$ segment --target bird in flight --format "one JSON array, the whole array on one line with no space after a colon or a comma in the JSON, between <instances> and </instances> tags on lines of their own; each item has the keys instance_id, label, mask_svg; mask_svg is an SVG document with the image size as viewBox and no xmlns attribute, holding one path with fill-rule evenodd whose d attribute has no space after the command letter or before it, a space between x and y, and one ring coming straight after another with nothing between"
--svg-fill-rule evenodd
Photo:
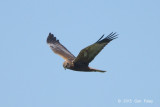
<instances>
[{"instance_id":1,"label":"bird in flight","mask_svg":"<svg viewBox=\"0 0 160 107\"><path fill-rule=\"evenodd\" d=\"M53 34L49 33L47 40L47 44L49 45L53 52L57 54L62 57L65 61L64 60L63 67L66 69L68 69L76 71L93 72L107 72L102 70L96 69L89 67L89 64L108 43L114 39L118 38L117 37L117 34L112 32L108 36L103 39L102 39L104 35L102 35L102 36L98 41L91 45L81 50L77 57L76 57L61 44L56 38Z\"/></svg>"}]
</instances>

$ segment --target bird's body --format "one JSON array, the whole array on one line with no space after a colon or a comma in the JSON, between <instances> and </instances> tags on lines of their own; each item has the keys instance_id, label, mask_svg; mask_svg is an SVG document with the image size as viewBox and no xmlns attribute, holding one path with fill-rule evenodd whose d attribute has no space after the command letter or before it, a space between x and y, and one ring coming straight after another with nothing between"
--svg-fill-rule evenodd
<instances>
[{"instance_id":1,"label":"bird's body","mask_svg":"<svg viewBox=\"0 0 160 107\"><path fill-rule=\"evenodd\" d=\"M77 71L81 71L84 72L82 71L87 72L97 72L95 71L100 72L104 72L106 71L98 70L99 69L94 69L90 67L83 64L75 64L72 62L65 61L63 65L64 65L66 65L68 62L70 66L68 67L65 68L72 70ZM66 67L64 66L64 68ZM74 60L73 59L73 61L74 61Z\"/></svg>"},{"instance_id":2,"label":"bird's body","mask_svg":"<svg viewBox=\"0 0 160 107\"><path fill-rule=\"evenodd\" d=\"M61 56L65 61L63 64L63 67L66 69L68 69L76 71L93 72L105 72L105 71L92 68L88 66L89 64L102 49L111 41L116 38L117 38L117 37L116 33L112 33L107 36L106 38L102 39L102 38L104 35L95 43L81 50L78 56L76 57L63 46L59 41L59 40L56 39L53 34L49 33L49 35L47 39L47 42L50 47L53 51L55 53Z\"/></svg>"}]
</instances>

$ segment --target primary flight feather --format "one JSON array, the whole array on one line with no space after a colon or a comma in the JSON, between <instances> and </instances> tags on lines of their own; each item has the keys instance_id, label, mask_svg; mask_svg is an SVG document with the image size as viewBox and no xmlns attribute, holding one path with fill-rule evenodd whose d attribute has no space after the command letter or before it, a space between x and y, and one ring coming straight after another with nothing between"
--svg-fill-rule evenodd
<instances>
[{"instance_id":1,"label":"primary flight feather","mask_svg":"<svg viewBox=\"0 0 160 107\"><path fill-rule=\"evenodd\" d=\"M114 39L118 38L117 37L117 34L112 32L112 33L109 34L106 38L102 39L104 35L96 42L93 44L81 50L78 56L76 57L70 52L59 42L60 41L55 38L53 34L49 33L47 40L47 44L49 45L53 52L57 54L62 57L65 61L63 64L63 66L65 69L69 69L77 71L94 72L106 72L106 71L95 69L88 66L89 64L96 56L108 43Z\"/></svg>"}]
</instances>

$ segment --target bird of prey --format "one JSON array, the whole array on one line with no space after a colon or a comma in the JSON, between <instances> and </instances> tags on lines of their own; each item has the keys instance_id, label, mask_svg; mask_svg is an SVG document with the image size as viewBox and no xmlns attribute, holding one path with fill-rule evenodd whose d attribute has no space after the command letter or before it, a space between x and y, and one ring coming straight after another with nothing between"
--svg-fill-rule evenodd
<instances>
[{"instance_id":1,"label":"bird of prey","mask_svg":"<svg viewBox=\"0 0 160 107\"><path fill-rule=\"evenodd\" d=\"M104 35L102 35L102 36L98 41L91 45L81 50L78 56L76 57L61 44L56 38L53 34L49 33L47 40L47 44L49 45L53 52L57 54L62 57L65 61L64 60L63 67L66 69L68 69L76 71L93 72L107 72L102 70L92 68L88 66L89 64L96 56L108 43L114 39L118 38L117 37L117 34L112 32L108 36L103 39L102 39Z\"/></svg>"}]
</instances>

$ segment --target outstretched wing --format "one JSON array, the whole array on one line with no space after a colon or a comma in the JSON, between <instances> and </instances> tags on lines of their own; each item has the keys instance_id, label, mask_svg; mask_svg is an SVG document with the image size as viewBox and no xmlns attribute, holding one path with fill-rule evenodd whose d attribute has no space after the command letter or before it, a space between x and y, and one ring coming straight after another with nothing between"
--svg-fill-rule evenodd
<instances>
[{"instance_id":1,"label":"outstretched wing","mask_svg":"<svg viewBox=\"0 0 160 107\"><path fill-rule=\"evenodd\" d=\"M79 54L75 60L73 62L76 64L81 64L85 65L89 66L88 65L96 56L108 43L114 39L118 38L117 37L117 34L112 32L113 33L110 33L107 37L102 40L102 39L104 35L95 43L81 50Z\"/></svg>"},{"instance_id":2,"label":"outstretched wing","mask_svg":"<svg viewBox=\"0 0 160 107\"><path fill-rule=\"evenodd\" d=\"M54 37L54 35L50 33L49 34L49 35L47 39L47 44L49 45L53 52L59 55L65 60L71 59L71 60L75 59L75 56L68 51L59 41L59 40L56 39L56 37Z\"/></svg>"}]
</instances>

